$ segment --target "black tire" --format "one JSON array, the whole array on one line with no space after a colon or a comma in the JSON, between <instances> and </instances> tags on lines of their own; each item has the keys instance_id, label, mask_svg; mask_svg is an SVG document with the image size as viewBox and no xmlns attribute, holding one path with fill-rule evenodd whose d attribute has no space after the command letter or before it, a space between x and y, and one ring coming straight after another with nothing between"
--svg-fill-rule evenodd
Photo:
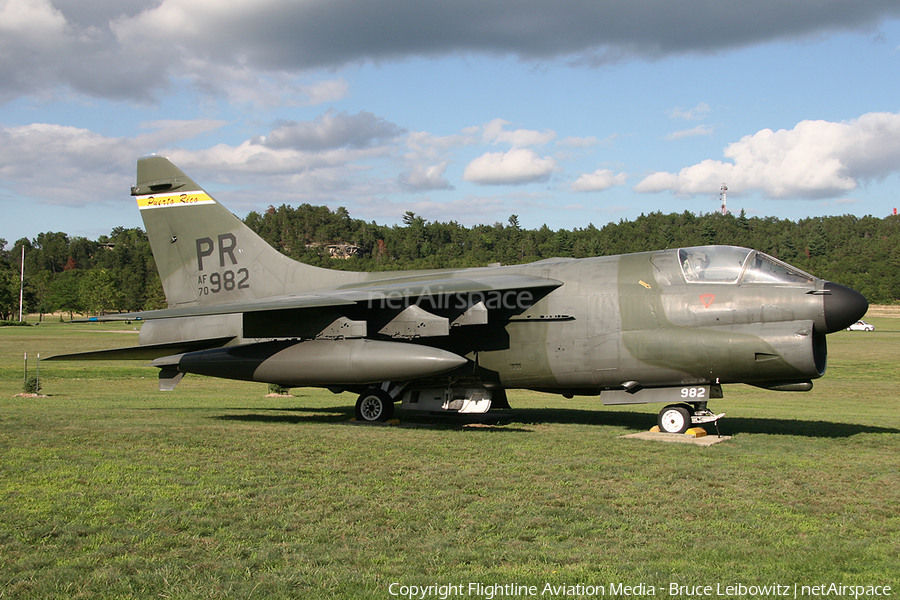
<instances>
[{"instance_id":1,"label":"black tire","mask_svg":"<svg viewBox=\"0 0 900 600\"><path fill-rule=\"evenodd\" d=\"M357 420L368 422L382 422L390 420L393 416L394 410L393 400L387 392L377 388L372 388L361 394L356 403L355 412Z\"/></svg>"},{"instance_id":2,"label":"black tire","mask_svg":"<svg viewBox=\"0 0 900 600\"><path fill-rule=\"evenodd\" d=\"M658 416L658 425L661 432L666 433L674 433L681 434L688 430L691 426L691 412L688 407L681 405L669 405L662 409Z\"/></svg>"}]
</instances>

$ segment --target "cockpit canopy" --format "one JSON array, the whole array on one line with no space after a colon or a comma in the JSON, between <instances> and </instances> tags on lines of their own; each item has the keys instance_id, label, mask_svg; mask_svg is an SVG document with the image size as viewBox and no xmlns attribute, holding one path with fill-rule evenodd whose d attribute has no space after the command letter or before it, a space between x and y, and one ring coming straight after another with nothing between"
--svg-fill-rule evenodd
<instances>
[{"instance_id":1,"label":"cockpit canopy","mask_svg":"<svg viewBox=\"0 0 900 600\"><path fill-rule=\"evenodd\" d=\"M702 247L684 248L679 250L679 260L685 279L689 283L711 283L722 284L751 283L755 284L764 283L777 284L810 283L814 280L812 276L770 256L760 252L744 248L727 246L706 246Z\"/></svg>"}]
</instances>

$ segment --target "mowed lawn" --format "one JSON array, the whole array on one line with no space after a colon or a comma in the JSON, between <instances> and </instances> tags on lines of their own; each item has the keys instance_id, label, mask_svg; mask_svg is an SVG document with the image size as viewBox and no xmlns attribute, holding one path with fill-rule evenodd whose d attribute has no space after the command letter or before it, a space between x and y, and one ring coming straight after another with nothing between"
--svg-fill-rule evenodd
<instances>
[{"instance_id":1,"label":"mowed lawn","mask_svg":"<svg viewBox=\"0 0 900 600\"><path fill-rule=\"evenodd\" d=\"M639 586L645 597L667 598L672 585L888 585L900 596L900 320L872 318L876 332L842 332L829 336L829 370L810 393L779 393L732 385L710 408L727 414L719 428L734 439L708 448L622 439L654 425L659 405L603 408L596 398L567 399L528 392L510 392L512 408L482 427L403 413L398 427L350 425L355 397L299 388L291 398L266 398L267 386L187 376L173 393L157 392L156 370L139 362L42 362L43 398L21 398L24 351L33 376L36 356L138 344L134 325L46 325L0 328L0 598L393 598L407 586L451 584L554 585ZM716 597L760 597L737 592Z\"/></svg>"}]
</instances>

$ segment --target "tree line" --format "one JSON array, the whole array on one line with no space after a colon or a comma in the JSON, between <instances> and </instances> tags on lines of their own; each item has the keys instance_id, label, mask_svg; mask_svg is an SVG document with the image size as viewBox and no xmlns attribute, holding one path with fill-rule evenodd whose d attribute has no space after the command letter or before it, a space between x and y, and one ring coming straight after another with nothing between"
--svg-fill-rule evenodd
<instances>
[{"instance_id":1,"label":"tree line","mask_svg":"<svg viewBox=\"0 0 900 600\"><path fill-rule=\"evenodd\" d=\"M0 320L10 320L18 314L20 275L23 246L25 267L24 308L26 313L37 313L40 320L47 313L92 314L138 311L166 307L165 298L145 232L138 228L129 229L117 227L108 235L91 241L83 237L70 237L62 232L42 233L32 240L23 237L7 250L5 240L0 238Z\"/></svg>"},{"instance_id":2,"label":"tree line","mask_svg":"<svg viewBox=\"0 0 900 600\"><path fill-rule=\"evenodd\" d=\"M728 214L654 213L597 227L591 224L583 228L553 230L546 226L524 230L515 214L504 223L468 227L455 222L429 221L409 211L403 215L401 225L387 226L352 218L347 210L305 204L297 207L282 206L248 214L244 222L278 250L297 260L326 268L369 271L474 267L497 263L518 264L554 257L577 258L711 244L738 245L758 249L818 276L857 289L875 305L900 302L900 217L846 216L808 218L796 221ZM20 239L9 250L0 238L0 321L17 314L21 248L25 248L26 310L31 313L91 314L145 310L165 307L165 300L146 234L140 229L114 228L110 234L94 241L57 232L41 233L34 240ZM354 251L347 259L334 259L327 246L333 244L350 244Z\"/></svg>"}]
</instances>

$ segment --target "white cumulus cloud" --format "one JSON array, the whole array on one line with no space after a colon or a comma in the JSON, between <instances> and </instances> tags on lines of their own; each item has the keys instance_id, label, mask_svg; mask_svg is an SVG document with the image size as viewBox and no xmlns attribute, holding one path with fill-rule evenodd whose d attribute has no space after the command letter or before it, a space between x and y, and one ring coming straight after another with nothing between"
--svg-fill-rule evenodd
<instances>
[{"instance_id":1,"label":"white cumulus cloud","mask_svg":"<svg viewBox=\"0 0 900 600\"><path fill-rule=\"evenodd\" d=\"M627 174L623 172L616 174L611 170L605 169L599 169L591 173L582 174L570 187L571 191L578 192L590 192L603 191L615 186L624 184L627 178Z\"/></svg>"},{"instance_id":2,"label":"white cumulus cloud","mask_svg":"<svg viewBox=\"0 0 900 600\"><path fill-rule=\"evenodd\" d=\"M354 116L343 112L338 113L330 109L312 121L283 121L266 136L258 136L252 141L274 149L291 148L304 151L318 151L340 147L365 148L389 142L404 133L404 129L369 112L361 111Z\"/></svg>"},{"instance_id":3,"label":"white cumulus cloud","mask_svg":"<svg viewBox=\"0 0 900 600\"><path fill-rule=\"evenodd\" d=\"M463 174L463 180L484 185L512 185L529 183L547 180L557 168L557 162L551 157L541 157L531 149L523 148L514 148L506 152L486 153L470 162Z\"/></svg>"},{"instance_id":4,"label":"white cumulus cloud","mask_svg":"<svg viewBox=\"0 0 900 600\"><path fill-rule=\"evenodd\" d=\"M709 159L682 169L679 173L659 172L651 174L633 188L639 192L653 192L668 191L683 195L714 193L724 180L731 190L738 192L756 190L771 198L828 198L842 195L858 186L861 181L882 179L900 171L900 113L868 113L857 119L841 122L814 120L802 121L792 129L775 131L765 129L729 145L723 153L727 161Z\"/></svg>"},{"instance_id":5,"label":"white cumulus cloud","mask_svg":"<svg viewBox=\"0 0 900 600\"><path fill-rule=\"evenodd\" d=\"M485 142L492 143L506 143L515 147L540 146L548 143L556 138L556 133L551 130L538 131L534 130L518 129L510 132L503 128L511 123L502 119L495 119L484 125L483 138Z\"/></svg>"},{"instance_id":6,"label":"white cumulus cloud","mask_svg":"<svg viewBox=\"0 0 900 600\"><path fill-rule=\"evenodd\" d=\"M419 191L445 189L453 189L453 187L446 179L443 175L449 162L445 161L439 164L426 166L420 165L412 165L408 173L401 174L398 179L401 185L406 189L413 191Z\"/></svg>"}]
</instances>

